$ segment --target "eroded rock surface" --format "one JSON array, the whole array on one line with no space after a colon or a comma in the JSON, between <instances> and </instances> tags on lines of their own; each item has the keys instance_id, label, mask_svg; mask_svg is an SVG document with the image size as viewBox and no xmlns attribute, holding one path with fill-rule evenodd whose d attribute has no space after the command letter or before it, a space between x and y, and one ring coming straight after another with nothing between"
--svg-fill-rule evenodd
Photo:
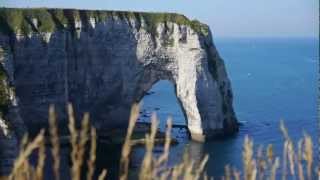
<instances>
[{"instance_id":1,"label":"eroded rock surface","mask_svg":"<svg viewBox=\"0 0 320 180\"><path fill-rule=\"evenodd\" d=\"M22 121L29 131L36 131L47 125L48 108L50 104L55 104L58 110L60 127L66 127L65 106L67 102L72 102L79 118L83 112L90 112L91 120L95 127L101 132L113 128L126 127L131 105L135 102L139 102L152 85L161 79L169 80L174 84L176 93L187 120L189 130L193 139L201 141L208 137L235 132L238 128L232 105L232 91L223 61L220 57L214 45L208 26L196 21L192 21L181 15L173 14L164 14L100 11L56 10L39 9L35 10L15 9L0 9L1 26L0 39L0 48L6 53L2 57L1 63L7 77L4 81L12 88L14 98L10 98L9 112L15 112L14 115L2 117L9 124ZM17 19L8 21L13 17ZM18 127L11 130L17 131Z\"/></svg>"}]
</instances>

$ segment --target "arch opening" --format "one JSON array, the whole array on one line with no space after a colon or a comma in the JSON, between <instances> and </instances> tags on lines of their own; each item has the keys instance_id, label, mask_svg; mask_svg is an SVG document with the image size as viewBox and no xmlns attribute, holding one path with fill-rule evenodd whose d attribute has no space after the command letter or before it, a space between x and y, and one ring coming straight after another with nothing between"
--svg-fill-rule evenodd
<instances>
[{"instance_id":1,"label":"arch opening","mask_svg":"<svg viewBox=\"0 0 320 180\"><path fill-rule=\"evenodd\" d=\"M138 123L150 123L150 119L153 112L155 112L159 121L159 127L161 131L165 131L166 122L169 117L172 117L172 121L173 127L172 131L174 137L179 139L182 138L184 139L188 137L187 131L187 119L184 114L182 107L177 97L175 90L174 84L167 80L159 80L153 84L151 88L146 92L140 101L141 107L140 115L138 119Z\"/></svg>"}]
</instances>

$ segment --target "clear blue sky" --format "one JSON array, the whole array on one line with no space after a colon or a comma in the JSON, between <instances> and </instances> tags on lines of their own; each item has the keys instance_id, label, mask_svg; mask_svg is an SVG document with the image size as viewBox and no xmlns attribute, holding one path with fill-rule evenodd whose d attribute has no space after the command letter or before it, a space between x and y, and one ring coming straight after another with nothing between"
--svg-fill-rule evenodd
<instances>
[{"instance_id":1,"label":"clear blue sky","mask_svg":"<svg viewBox=\"0 0 320 180\"><path fill-rule=\"evenodd\" d=\"M215 37L305 37L317 37L319 33L319 0L196 0L108 0L0 0L0 6L11 7L55 7L89 9L124 10L151 11L164 12L175 12L185 14L190 18L194 18L206 23L210 26Z\"/></svg>"}]
</instances>

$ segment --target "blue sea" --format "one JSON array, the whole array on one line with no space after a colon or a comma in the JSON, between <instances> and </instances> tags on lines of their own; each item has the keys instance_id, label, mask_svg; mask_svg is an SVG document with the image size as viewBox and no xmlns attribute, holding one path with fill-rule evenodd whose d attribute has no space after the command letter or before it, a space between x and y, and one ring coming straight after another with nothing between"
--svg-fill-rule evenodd
<instances>
[{"instance_id":1,"label":"blue sea","mask_svg":"<svg viewBox=\"0 0 320 180\"><path fill-rule=\"evenodd\" d=\"M224 168L227 164L242 171L242 150L244 139L246 135L253 139L256 151L261 144L264 148L269 144L273 144L275 155L281 157L284 138L280 130L280 120L283 120L292 139L296 142L307 132L317 143L317 107L319 75L319 39L283 38L251 39L215 39L215 43L220 55L224 60L228 74L232 84L234 99L233 103L237 118L242 125L238 133L234 136L224 139L208 141L204 143L199 143L189 140L185 129L173 128L173 136L179 141L178 145L171 147L168 165L172 166L180 162L185 152L196 162L199 162L206 154L210 156L205 170L209 176L218 178L224 174ZM164 130L167 118L171 115L174 124L185 125L186 121L176 97L173 85L168 81L162 80L155 84L142 100L142 113L138 121L149 121L152 112L156 112L160 122L160 129ZM108 169L108 179L119 179L119 162L121 154L121 145L113 145L102 143L97 143L96 175L100 174L103 169ZM135 176L139 170L145 152L143 146L133 149L130 159L130 172ZM64 146L61 150L61 179L70 179L70 149ZM49 163L45 165L46 179L53 179L51 168L52 162L48 155ZM155 156L162 153L163 146L157 146L154 151ZM36 163L36 156L31 156L32 163ZM316 142L313 149L316 150Z\"/></svg>"},{"instance_id":2,"label":"blue sea","mask_svg":"<svg viewBox=\"0 0 320 180\"><path fill-rule=\"evenodd\" d=\"M174 135L179 141L179 145L172 147L169 163L173 165L180 160L184 152L188 152L191 157L195 160L199 160L206 154L210 156L206 169L208 175L218 177L224 173L224 166L228 164L241 170L242 160L241 154L243 142L246 135L254 139L255 148L262 144L265 148L268 144L274 144L275 155L282 156L283 138L282 134L279 128L280 120L283 120L287 128L292 139L297 140L303 137L303 133L307 133L311 135L316 143L317 129L317 92L319 68L319 40L310 38L231 38L227 39L215 39L214 43L225 63L228 74L231 81L234 95L234 106L237 118L243 125L236 136L221 140L216 140L204 143L199 143L193 142L188 139L184 130L175 130ZM173 85L168 81L159 81L150 91L150 95L144 97L143 102L143 108L147 118L151 112L156 111L163 128L168 116L174 117L174 124L185 124L186 122L175 95ZM133 155L133 160L137 167L143 153L139 148Z\"/></svg>"}]
</instances>

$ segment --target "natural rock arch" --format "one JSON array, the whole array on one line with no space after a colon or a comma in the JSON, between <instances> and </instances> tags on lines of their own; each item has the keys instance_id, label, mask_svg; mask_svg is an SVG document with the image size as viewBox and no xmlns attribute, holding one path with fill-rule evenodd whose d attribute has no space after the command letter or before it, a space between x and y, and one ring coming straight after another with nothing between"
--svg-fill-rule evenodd
<instances>
[{"instance_id":1,"label":"natural rock arch","mask_svg":"<svg viewBox=\"0 0 320 180\"><path fill-rule=\"evenodd\" d=\"M168 80L174 85L175 93L185 117L188 130L193 140L204 141L206 137L213 137L219 135L223 135L228 132L227 126L228 122L228 105L224 104L226 99L220 93L225 90L216 81L208 69L209 63L197 58L204 56L196 53L194 55L192 51L183 55L180 59L169 58L166 60L154 58L156 59L143 67L143 72L137 81L135 90L133 94L133 100L138 103L152 87L155 84L160 80ZM232 121L229 125L234 126ZM231 132L235 130L229 129Z\"/></svg>"},{"instance_id":2,"label":"natural rock arch","mask_svg":"<svg viewBox=\"0 0 320 180\"><path fill-rule=\"evenodd\" d=\"M173 14L162 14L102 11L98 13L89 11L79 11L61 10L66 17L67 21L62 21L51 10L42 10L41 13L49 13L45 18L54 18L49 21L53 29L43 32L43 28L37 27L38 23L29 25L38 31L19 33L21 32L0 33L0 47L5 50L5 54L1 57L3 65L7 75L8 84L13 85L16 96L12 99L18 99L16 114L20 114L26 125L32 128L36 125L41 126L47 122L47 113L49 104L55 104L60 117L65 117L65 104L71 101L74 105L78 115L86 111L90 112L93 122L99 132L108 128L126 127L131 105L141 99L146 91L157 81L161 79L169 80L174 84L177 96L187 119L189 131L193 140L203 141L213 136L236 132L238 128L232 105L232 93L230 83L222 60L215 49L209 28L197 21L191 21L181 15ZM7 28L12 28L10 23ZM21 27L17 26L12 31ZM40 25L42 19L38 19ZM10 113L7 117L13 117ZM59 123L65 124L63 120ZM21 17L25 19L30 17ZM31 23L35 21L27 21Z\"/></svg>"}]
</instances>

